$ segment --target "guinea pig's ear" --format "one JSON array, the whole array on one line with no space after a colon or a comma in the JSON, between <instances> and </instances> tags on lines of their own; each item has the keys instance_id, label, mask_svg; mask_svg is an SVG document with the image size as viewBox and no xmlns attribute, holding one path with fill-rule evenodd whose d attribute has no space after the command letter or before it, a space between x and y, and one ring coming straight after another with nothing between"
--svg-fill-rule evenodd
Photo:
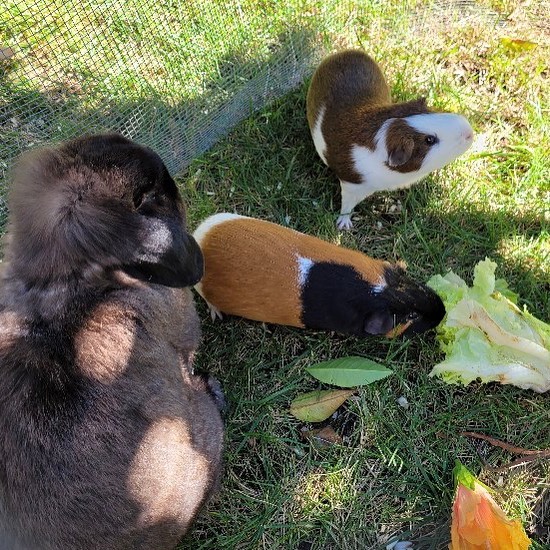
<instances>
[{"instance_id":1,"label":"guinea pig's ear","mask_svg":"<svg viewBox=\"0 0 550 550\"><path fill-rule=\"evenodd\" d=\"M202 277L204 268L203 256L199 246L193 237L181 228L181 224L172 220L148 218L145 233L142 237L141 243L135 254L135 261L125 267L125 271L133 277L153 283L171 287L188 287L197 284Z\"/></svg>"},{"instance_id":2,"label":"guinea pig's ear","mask_svg":"<svg viewBox=\"0 0 550 550\"><path fill-rule=\"evenodd\" d=\"M390 311L384 310L378 310L369 315L365 320L364 327L365 333L373 335L384 335L394 328L394 315Z\"/></svg>"},{"instance_id":3,"label":"guinea pig's ear","mask_svg":"<svg viewBox=\"0 0 550 550\"><path fill-rule=\"evenodd\" d=\"M411 158L414 148L414 140L410 137L404 137L402 138L388 143L388 160L387 162L390 167L396 167L404 165Z\"/></svg>"},{"instance_id":4,"label":"guinea pig's ear","mask_svg":"<svg viewBox=\"0 0 550 550\"><path fill-rule=\"evenodd\" d=\"M385 143L388 157L387 160L387 165L391 168L402 166L411 158L415 145L413 136L411 134L411 129L408 123L403 118L396 118L391 120L386 133Z\"/></svg>"}]
</instances>

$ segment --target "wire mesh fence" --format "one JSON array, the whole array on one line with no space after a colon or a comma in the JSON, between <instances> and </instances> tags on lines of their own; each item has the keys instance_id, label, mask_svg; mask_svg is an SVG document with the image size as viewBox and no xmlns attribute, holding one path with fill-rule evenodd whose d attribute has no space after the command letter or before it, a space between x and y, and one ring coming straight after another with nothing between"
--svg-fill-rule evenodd
<instances>
[{"instance_id":1,"label":"wire mesh fence","mask_svg":"<svg viewBox=\"0 0 550 550\"><path fill-rule=\"evenodd\" d=\"M295 1L243 2L239 0L198 0L149 2L142 0L35 0L9 1L4 6L0 26L0 187L13 157L23 150L41 143L63 140L85 132L115 130L157 150L172 172L178 172L247 114L302 82L324 49L328 35L344 23L349 13L347 2L306 3Z\"/></svg>"},{"instance_id":2,"label":"wire mesh fence","mask_svg":"<svg viewBox=\"0 0 550 550\"><path fill-rule=\"evenodd\" d=\"M451 20L467 24L468 19L484 16L491 26L499 23L495 13L471 0L403 2L398 12L385 13L384 2L372 0L168 0L6 0L0 11L0 222L5 218L5 184L7 171L14 157L24 150L40 144L60 141L86 132L115 130L157 150L173 174L179 172L249 113L300 84L328 49L368 42L369 25L383 26L388 40L399 40L400 33L415 33L420 37L445 31Z\"/></svg>"}]
</instances>

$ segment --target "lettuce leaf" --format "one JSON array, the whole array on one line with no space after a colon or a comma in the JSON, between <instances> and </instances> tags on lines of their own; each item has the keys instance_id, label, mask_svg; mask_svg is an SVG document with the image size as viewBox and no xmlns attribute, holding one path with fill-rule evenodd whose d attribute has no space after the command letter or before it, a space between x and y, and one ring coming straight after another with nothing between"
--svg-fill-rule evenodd
<instances>
[{"instance_id":1,"label":"lettuce leaf","mask_svg":"<svg viewBox=\"0 0 550 550\"><path fill-rule=\"evenodd\" d=\"M475 266L473 286L469 287L464 280L451 271L445 276L437 275L428 280L428 285L440 295L445 304L446 316L437 329L440 346L446 355L445 360L432 369L430 376L439 375L446 382L467 384L476 379L486 382L496 381L505 384L513 384L521 388L544 392L550 390L550 325L531 315L525 307L521 310L516 304L519 297L508 288L506 281L494 278L497 264L486 258Z\"/></svg>"}]
</instances>

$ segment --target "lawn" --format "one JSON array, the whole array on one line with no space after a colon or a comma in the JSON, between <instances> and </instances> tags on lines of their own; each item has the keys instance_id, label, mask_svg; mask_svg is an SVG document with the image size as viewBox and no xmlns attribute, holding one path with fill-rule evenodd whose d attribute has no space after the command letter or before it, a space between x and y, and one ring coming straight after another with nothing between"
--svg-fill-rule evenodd
<instances>
[{"instance_id":1,"label":"lawn","mask_svg":"<svg viewBox=\"0 0 550 550\"><path fill-rule=\"evenodd\" d=\"M99 2L9 0L0 16L0 47L17 38L27 55L0 72L0 183L15 151L91 129L115 128L158 149L173 170L220 136L222 126L237 120L222 111L223 119L213 117L212 104L222 102L250 115L207 152L194 159L177 180L188 204L189 225L192 230L209 214L225 211L264 218L383 259L406 261L409 273L421 281L452 269L471 283L473 266L487 255L499 264L497 276L505 277L533 314L550 322L550 98L549 73L550 35L544 3L503 0L460 1L366 0L361 10L340 1L340 17L331 27L326 16L339 1L227 0L249 14L245 28L234 25L219 1L158 2L159 10L137 10L135 1ZM536 550L550 549L550 462L537 462L496 473L486 467L505 465L515 458L507 452L459 435L464 430L481 432L527 449L550 449L550 397L499 384L451 386L427 375L442 356L432 334L408 340L357 339L230 318L213 322L198 294L196 303L203 322L203 338L196 365L219 378L227 395L225 463L222 487L179 548L183 549L371 550L397 539L414 540L416 549L447 549L453 492L452 471L456 457L497 492L494 496L507 513L522 520ZM304 115L307 82L299 83L305 68L294 60L298 44L322 44L334 48L359 45L381 62L396 102L424 95L434 108L464 113L477 133L474 145L464 156L407 190L376 194L356 207L353 231L340 234L335 227L340 197L336 178L317 157ZM320 450L302 436L311 427L288 414L289 404L299 393L325 387L309 376L304 369L316 361L356 354L376 360L395 371L391 377L359 390L329 422L344 441ZM231 96L240 75L261 75L283 35L291 38L281 52L294 79L259 91L257 82L250 99ZM34 6L37 28L29 34L22 9ZM57 62L55 78L35 71L38 50L43 68ZM294 90L255 112L253 108L290 87ZM408 400L408 409L396 403L401 396ZM103 42L102 32L108 32L113 42ZM182 136L187 124L196 133ZM0 225L5 214L0 201Z\"/></svg>"},{"instance_id":2,"label":"lawn","mask_svg":"<svg viewBox=\"0 0 550 550\"><path fill-rule=\"evenodd\" d=\"M431 336L405 341L365 340L266 325L235 318L212 322L202 301L196 298L203 321L203 342L197 364L220 378L228 399L225 469L222 490L181 548L357 549L382 547L395 537L414 540L417 548L447 548L453 492L452 469L456 457L496 491L496 498L506 512L522 519L536 549L550 548L550 464L539 462L493 474L483 467L505 465L515 457L506 452L458 435L463 430L482 432L528 449L550 448L550 402L548 396L494 384L456 387L428 377L431 367L443 357ZM244 121L210 151L194 161L179 181L189 203L189 218L192 229L208 214L226 210L267 219L381 258L407 261L409 272L422 281L451 268L470 282L474 263L487 256L498 262L499 270L533 313L548 322L550 307L550 256L549 221L550 180L548 98L548 31L533 25L535 13L522 11L518 2L493 2L459 23L427 16L427 23L418 15L408 18L397 9L392 32L384 40L384 21L373 13L358 23L351 45L358 43L382 62L396 101L425 95L434 107L462 112L470 119L477 136L474 147L459 160L406 191L377 194L357 207L353 232L341 234L334 228L340 201L337 180L316 155L305 118L306 84ZM298 393L322 387L303 370L316 361L356 354L378 360L395 371L393 376L361 390L330 422L343 439L343 444L320 450L301 437L305 425L288 414L289 403ZM505 37L535 41L536 49L515 51L500 40ZM405 410L395 400L405 396L411 406Z\"/></svg>"}]
</instances>

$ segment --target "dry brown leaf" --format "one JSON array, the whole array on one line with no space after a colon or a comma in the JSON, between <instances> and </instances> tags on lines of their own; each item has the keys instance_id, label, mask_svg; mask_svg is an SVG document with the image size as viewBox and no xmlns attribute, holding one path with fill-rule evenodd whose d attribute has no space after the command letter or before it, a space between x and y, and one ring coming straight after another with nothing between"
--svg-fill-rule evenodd
<instances>
[{"instance_id":1,"label":"dry brown leaf","mask_svg":"<svg viewBox=\"0 0 550 550\"><path fill-rule=\"evenodd\" d=\"M342 437L329 425L322 428L302 432L302 437L311 441L313 445L319 448L325 448L334 445L341 445L343 442Z\"/></svg>"},{"instance_id":2,"label":"dry brown leaf","mask_svg":"<svg viewBox=\"0 0 550 550\"><path fill-rule=\"evenodd\" d=\"M294 399L290 406L290 413L300 420L308 422L320 422L326 419L334 413L345 401L350 396L356 391L354 390L318 390L300 395Z\"/></svg>"}]
</instances>

